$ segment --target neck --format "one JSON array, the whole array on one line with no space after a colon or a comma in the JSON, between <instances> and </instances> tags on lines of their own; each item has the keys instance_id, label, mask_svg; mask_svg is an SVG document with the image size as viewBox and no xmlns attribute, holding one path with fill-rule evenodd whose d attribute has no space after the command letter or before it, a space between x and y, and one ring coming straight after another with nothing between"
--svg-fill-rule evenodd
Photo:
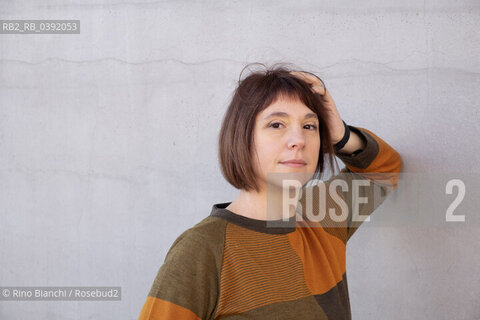
<instances>
[{"instance_id":1,"label":"neck","mask_svg":"<svg viewBox=\"0 0 480 320\"><path fill-rule=\"evenodd\" d=\"M294 195L293 188L289 194L288 191L278 187L269 187L268 190L263 189L261 192L242 190L226 209L227 209L239 215L258 220L270 220L287 219L295 215L299 196L298 190Z\"/></svg>"}]
</instances>

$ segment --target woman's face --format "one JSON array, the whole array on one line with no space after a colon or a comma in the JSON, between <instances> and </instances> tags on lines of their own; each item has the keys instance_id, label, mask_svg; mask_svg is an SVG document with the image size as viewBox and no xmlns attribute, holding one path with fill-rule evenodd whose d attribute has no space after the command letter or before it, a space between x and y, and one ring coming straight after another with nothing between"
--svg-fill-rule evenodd
<instances>
[{"instance_id":1,"label":"woman's face","mask_svg":"<svg viewBox=\"0 0 480 320\"><path fill-rule=\"evenodd\" d=\"M317 165L320 148L319 122L317 115L299 100L281 97L257 115L254 130L254 147L258 155L258 160L254 152L253 159L254 167L259 176L260 184L263 189L268 179L270 185L272 177L279 177L290 178L295 177L303 186L313 175ZM287 163L291 160L298 160L304 163ZM266 176L272 173L290 173L287 175L277 174Z\"/></svg>"}]
</instances>

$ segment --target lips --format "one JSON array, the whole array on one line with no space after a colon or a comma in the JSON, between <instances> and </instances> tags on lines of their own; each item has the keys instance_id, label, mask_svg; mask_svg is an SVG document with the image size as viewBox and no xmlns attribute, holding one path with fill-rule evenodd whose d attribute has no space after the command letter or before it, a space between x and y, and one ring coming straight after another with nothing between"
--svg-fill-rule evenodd
<instances>
[{"instance_id":1,"label":"lips","mask_svg":"<svg viewBox=\"0 0 480 320\"><path fill-rule=\"evenodd\" d=\"M289 160L280 162L280 164L281 164L288 167L295 168L301 168L305 166L306 166L306 162L301 159L291 159L293 160Z\"/></svg>"},{"instance_id":2,"label":"lips","mask_svg":"<svg viewBox=\"0 0 480 320\"><path fill-rule=\"evenodd\" d=\"M280 163L285 164L293 164L300 165L304 165L307 163L304 160L300 159L293 159L291 160L283 161Z\"/></svg>"}]
</instances>

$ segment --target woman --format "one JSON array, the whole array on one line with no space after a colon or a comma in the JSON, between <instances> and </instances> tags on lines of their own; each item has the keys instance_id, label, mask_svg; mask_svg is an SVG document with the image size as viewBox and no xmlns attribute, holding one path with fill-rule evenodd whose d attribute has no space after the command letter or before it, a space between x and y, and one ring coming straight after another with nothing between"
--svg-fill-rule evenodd
<instances>
[{"instance_id":1,"label":"woman","mask_svg":"<svg viewBox=\"0 0 480 320\"><path fill-rule=\"evenodd\" d=\"M391 146L367 129L347 125L342 120L331 96L319 78L307 72L292 71L285 67L275 67L255 73L240 81L224 118L219 138L219 159L222 172L227 181L241 191L232 202L214 204L209 216L181 234L172 245L157 275L138 319L351 319L346 272L346 244L363 220L355 218L371 214L397 185L401 164L401 157ZM326 157L334 173L334 154L347 165L339 173L325 182L306 184L312 178L324 173ZM298 180L292 202L291 186L283 183ZM287 199L296 205L285 206Z\"/></svg>"}]
</instances>

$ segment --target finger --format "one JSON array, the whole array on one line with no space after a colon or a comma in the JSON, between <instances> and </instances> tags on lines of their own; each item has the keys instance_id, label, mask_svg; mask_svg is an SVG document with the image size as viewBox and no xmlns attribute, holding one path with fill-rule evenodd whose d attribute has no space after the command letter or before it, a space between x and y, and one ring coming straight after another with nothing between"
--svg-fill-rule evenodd
<instances>
[{"instance_id":1,"label":"finger","mask_svg":"<svg viewBox=\"0 0 480 320\"><path fill-rule=\"evenodd\" d=\"M316 85L315 84L312 88L315 92L321 94L321 95L325 95L326 93L326 88L324 87L320 84Z\"/></svg>"},{"instance_id":2,"label":"finger","mask_svg":"<svg viewBox=\"0 0 480 320\"><path fill-rule=\"evenodd\" d=\"M304 81L311 83L314 79L310 78L312 77L303 72L297 71L292 71L290 73Z\"/></svg>"},{"instance_id":3,"label":"finger","mask_svg":"<svg viewBox=\"0 0 480 320\"><path fill-rule=\"evenodd\" d=\"M294 71L295 74L299 74L303 79L310 83L316 83L321 82L323 86L323 81L317 76L316 75L305 71L305 72Z\"/></svg>"},{"instance_id":4,"label":"finger","mask_svg":"<svg viewBox=\"0 0 480 320\"><path fill-rule=\"evenodd\" d=\"M322 79L313 74L307 72L303 72L293 71L289 73L292 73L294 76L297 75L303 80L309 84L315 86L320 87L314 90L316 91L322 94L322 95L325 94L326 87Z\"/></svg>"},{"instance_id":5,"label":"finger","mask_svg":"<svg viewBox=\"0 0 480 320\"><path fill-rule=\"evenodd\" d=\"M289 72L292 74L301 80L302 80L310 84L314 83L315 81L316 80L311 77L313 76L310 76L303 72L297 71L291 71L293 72Z\"/></svg>"},{"instance_id":6,"label":"finger","mask_svg":"<svg viewBox=\"0 0 480 320\"><path fill-rule=\"evenodd\" d=\"M307 72L306 72L308 77L309 75L311 80L312 79L314 81L313 84L318 87L317 90L317 91L321 91L323 95L326 93L326 87L322 79L314 74Z\"/></svg>"},{"instance_id":7,"label":"finger","mask_svg":"<svg viewBox=\"0 0 480 320\"><path fill-rule=\"evenodd\" d=\"M289 72L301 80L305 81L308 85L310 85L313 92L320 95L323 99L327 99L328 101L328 95L326 87L322 79L313 74L306 72L294 71Z\"/></svg>"}]
</instances>

